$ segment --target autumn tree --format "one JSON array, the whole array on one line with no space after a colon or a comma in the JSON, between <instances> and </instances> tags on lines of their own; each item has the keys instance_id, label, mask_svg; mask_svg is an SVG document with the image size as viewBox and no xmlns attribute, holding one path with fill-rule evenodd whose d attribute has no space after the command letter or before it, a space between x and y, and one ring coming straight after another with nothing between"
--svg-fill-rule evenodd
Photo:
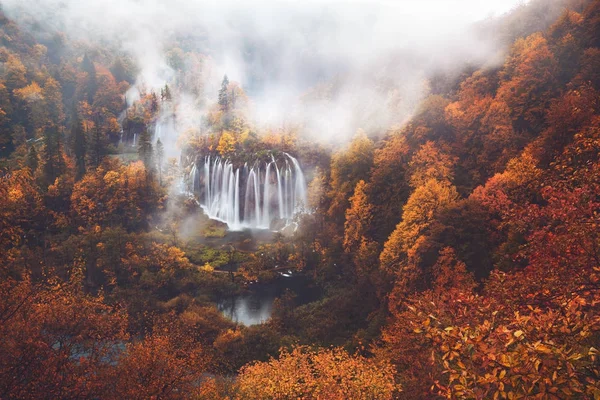
<instances>
[{"instance_id":1,"label":"autumn tree","mask_svg":"<svg viewBox=\"0 0 600 400\"><path fill-rule=\"evenodd\" d=\"M438 214L438 213L458 200L458 195L455 188L447 183L441 182L434 179L430 179L412 193L403 209L402 220L388 239L380 256L380 266L385 273L407 280L409 286L414 284L414 279L418 279L419 271L414 270L414 265L407 264L408 259L425 230Z\"/></svg>"},{"instance_id":2,"label":"autumn tree","mask_svg":"<svg viewBox=\"0 0 600 400\"><path fill-rule=\"evenodd\" d=\"M348 207L348 199L359 180L368 178L368 174L373 162L374 143L367 136L364 131L359 130L347 148L334 154L331 163L331 205L328 212L331 217L342 222L344 217L344 212Z\"/></svg>"},{"instance_id":3,"label":"autumn tree","mask_svg":"<svg viewBox=\"0 0 600 400\"><path fill-rule=\"evenodd\" d=\"M27 70L18 56L10 54L7 59L5 67L6 71L5 79L7 88L11 91L19 89L27 85L27 81L26 76Z\"/></svg>"},{"instance_id":4,"label":"autumn tree","mask_svg":"<svg viewBox=\"0 0 600 400\"><path fill-rule=\"evenodd\" d=\"M85 175L80 181L75 184L71 198L72 211L74 215L76 223L83 227L93 227L97 225L121 225L129 229L139 228L145 225L147 216L157 206L158 198L158 190L154 180L148 179L148 172L140 161L124 166L119 164L108 170L101 167Z\"/></svg>"},{"instance_id":5,"label":"autumn tree","mask_svg":"<svg viewBox=\"0 0 600 400\"><path fill-rule=\"evenodd\" d=\"M434 179L440 182L452 183L454 175L453 169L455 161L449 156L441 152L433 142L427 141L412 158L408 165L408 173L410 177L410 185L414 188L424 185L429 179Z\"/></svg>"},{"instance_id":6,"label":"autumn tree","mask_svg":"<svg viewBox=\"0 0 600 400\"><path fill-rule=\"evenodd\" d=\"M12 257L9 249L17 248L39 237L39 233L43 231L48 220L47 211L35 180L30 170L25 169L15 171L0 181L0 246L5 252L4 262L9 261Z\"/></svg>"},{"instance_id":7,"label":"autumn tree","mask_svg":"<svg viewBox=\"0 0 600 400\"><path fill-rule=\"evenodd\" d=\"M390 133L380 147L374 151L374 160L367 186L367 193L370 201L375 209L372 225L373 236L379 243L384 242L400 220L402 212L402 207L410 193L410 187L407 182L406 175L409 160L410 148L402 131L395 131Z\"/></svg>"},{"instance_id":8,"label":"autumn tree","mask_svg":"<svg viewBox=\"0 0 600 400\"><path fill-rule=\"evenodd\" d=\"M228 131L223 131L219 140L217 151L224 157L230 156L234 153L236 144L236 140L232 133Z\"/></svg>"},{"instance_id":9,"label":"autumn tree","mask_svg":"<svg viewBox=\"0 0 600 400\"><path fill-rule=\"evenodd\" d=\"M46 81L43 88L43 96L49 119L51 123L59 125L63 122L64 118L63 106L62 89L59 83L54 79L50 77Z\"/></svg>"},{"instance_id":10,"label":"autumn tree","mask_svg":"<svg viewBox=\"0 0 600 400\"><path fill-rule=\"evenodd\" d=\"M115 385L111 388L110 397L115 398L145 399L150 398L179 399L184 394L188 396L198 396L203 392L202 384L203 376L209 365L210 359L205 349L193 339L193 333L185 326L172 317L154 324L154 331L141 340L128 343L123 354L115 368L111 377Z\"/></svg>"},{"instance_id":11,"label":"autumn tree","mask_svg":"<svg viewBox=\"0 0 600 400\"><path fill-rule=\"evenodd\" d=\"M282 350L278 359L272 359L268 362L258 363L242 368L239 379L240 398L251 399L276 398L356 399L392 399L399 389L393 378L393 368L386 362L368 359L360 356L350 356L343 350L339 349L310 351L307 347L296 347L290 352Z\"/></svg>"},{"instance_id":12,"label":"autumn tree","mask_svg":"<svg viewBox=\"0 0 600 400\"><path fill-rule=\"evenodd\" d=\"M537 133L543 128L543 122L544 113L549 101L556 92L556 62L555 58L542 34L538 33L523 39L518 39L515 43L501 73L501 83L497 93L498 99L506 102L510 110L514 126L517 130L522 129L527 129Z\"/></svg>"},{"instance_id":13,"label":"autumn tree","mask_svg":"<svg viewBox=\"0 0 600 400\"><path fill-rule=\"evenodd\" d=\"M362 180L357 183L353 196L350 199L350 206L346 211L346 215L343 246L346 253L351 256L356 266L359 277L365 278L376 264L376 256L378 247L377 243L370 239L369 231L373 217L373 206L369 204L365 191L366 183Z\"/></svg>"},{"instance_id":14,"label":"autumn tree","mask_svg":"<svg viewBox=\"0 0 600 400\"><path fill-rule=\"evenodd\" d=\"M22 113L24 111L22 119L30 137L34 137L38 132L47 122L48 112L44 98L43 91L36 81L13 92L15 96L20 101Z\"/></svg>"},{"instance_id":15,"label":"autumn tree","mask_svg":"<svg viewBox=\"0 0 600 400\"><path fill-rule=\"evenodd\" d=\"M1 359L0 364L0 396L7 398L66 397L104 397L108 394L107 389L113 390L111 383L105 379L117 359L118 345L127 339L126 329L126 316L119 310L104 304L102 297L97 298L84 294L77 287L77 279L64 285L55 279L49 279L46 285L36 284L26 278L18 281L13 279L3 280L0 286L0 335L13 339L0 342Z\"/></svg>"}]
</instances>

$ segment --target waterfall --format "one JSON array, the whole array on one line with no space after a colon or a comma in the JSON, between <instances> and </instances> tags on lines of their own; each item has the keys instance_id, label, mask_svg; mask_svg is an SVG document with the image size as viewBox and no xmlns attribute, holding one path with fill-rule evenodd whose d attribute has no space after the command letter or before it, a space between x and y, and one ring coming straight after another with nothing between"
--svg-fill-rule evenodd
<instances>
[{"instance_id":1,"label":"waterfall","mask_svg":"<svg viewBox=\"0 0 600 400\"><path fill-rule=\"evenodd\" d=\"M256 162L252 165L245 164L241 167L236 167L230 160L217 157L206 156L202 163L193 163L188 177L190 190L198 196L201 206L209 217L227 223L230 230L238 230L247 228L258 229L269 229L274 226L281 228L289 224L296 213L302 212L306 204L306 183L303 172L297 160L285 152L278 162L273 155L270 162Z\"/></svg>"},{"instance_id":2,"label":"waterfall","mask_svg":"<svg viewBox=\"0 0 600 400\"><path fill-rule=\"evenodd\" d=\"M271 222L270 211L271 200L270 195L270 188L271 184L270 179L270 172L272 163L268 163L266 169L264 186L263 207L263 224L265 228L268 228Z\"/></svg>"},{"instance_id":3,"label":"waterfall","mask_svg":"<svg viewBox=\"0 0 600 400\"><path fill-rule=\"evenodd\" d=\"M297 160L293 157L287 153L283 153L293 162L295 173L294 198L294 212L298 212L302 210L302 208L307 209L307 187L305 179L301 168Z\"/></svg>"},{"instance_id":4,"label":"waterfall","mask_svg":"<svg viewBox=\"0 0 600 400\"><path fill-rule=\"evenodd\" d=\"M279 217L283 220L286 216L284 211L284 207L283 196L281 178L279 169L277 165L273 159L273 163L275 164L275 166L277 181L278 202L279 208Z\"/></svg>"},{"instance_id":5,"label":"waterfall","mask_svg":"<svg viewBox=\"0 0 600 400\"><path fill-rule=\"evenodd\" d=\"M240 177L239 171L240 173L239 168L236 170L235 177L234 201L234 224L233 229L239 229L240 221L240 216L239 193L239 175Z\"/></svg>"},{"instance_id":6,"label":"waterfall","mask_svg":"<svg viewBox=\"0 0 600 400\"><path fill-rule=\"evenodd\" d=\"M258 172L259 173L254 173L253 176L254 195L255 213L255 218L254 225L255 227L259 227L261 219L260 218L260 196L259 181L260 169L259 167Z\"/></svg>"},{"instance_id":7,"label":"waterfall","mask_svg":"<svg viewBox=\"0 0 600 400\"><path fill-rule=\"evenodd\" d=\"M193 164L192 168L190 172L190 180L191 180L190 184L190 188L192 192L195 192L197 187L196 188L197 174L197 169L196 164Z\"/></svg>"},{"instance_id":8,"label":"waterfall","mask_svg":"<svg viewBox=\"0 0 600 400\"><path fill-rule=\"evenodd\" d=\"M210 204L211 195L210 176L210 156L205 157L204 170L204 175L205 193L204 191L205 197L204 204Z\"/></svg>"}]
</instances>

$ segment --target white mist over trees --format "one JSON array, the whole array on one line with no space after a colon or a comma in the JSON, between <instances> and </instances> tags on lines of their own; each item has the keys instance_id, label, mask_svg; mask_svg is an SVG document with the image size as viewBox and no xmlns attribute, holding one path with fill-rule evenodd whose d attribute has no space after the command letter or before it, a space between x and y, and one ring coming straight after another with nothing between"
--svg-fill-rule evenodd
<instances>
[{"instance_id":1,"label":"white mist over trees","mask_svg":"<svg viewBox=\"0 0 600 400\"><path fill-rule=\"evenodd\" d=\"M44 0L35 2L3 1L5 10L10 16L26 23L46 24L64 31L74 39L91 42L106 41L117 51L131 55L137 64L138 74L128 96L130 103L141 88L157 90L169 82L177 92L179 120L175 135L191 125L197 125L207 99L215 99L224 73L242 86L252 100L251 114L256 124L271 125L291 124L299 126L306 136L330 143L344 142L360 127L371 133L406 121L428 90L427 78L432 73L453 71L467 63L477 65L497 63L502 47L494 35L483 35L477 31L474 22L509 10L521 2L514 0L495 2L433 0L418 2L371 2L313 1L294 3L282 1L232 2L213 2L189 0L119 1ZM169 139L161 135L168 156L174 156ZM201 54L201 58L188 57L189 52Z\"/></svg>"}]
</instances>

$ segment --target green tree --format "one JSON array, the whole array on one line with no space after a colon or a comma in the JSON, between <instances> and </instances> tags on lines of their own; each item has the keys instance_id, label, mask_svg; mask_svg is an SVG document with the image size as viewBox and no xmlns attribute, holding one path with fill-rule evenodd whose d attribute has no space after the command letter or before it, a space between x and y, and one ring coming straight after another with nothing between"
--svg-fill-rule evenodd
<instances>
[{"instance_id":1,"label":"green tree","mask_svg":"<svg viewBox=\"0 0 600 400\"><path fill-rule=\"evenodd\" d=\"M161 88L161 100L164 101L170 101L172 98L171 92L169 87L168 84L165 84L164 88Z\"/></svg>"},{"instance_id":2,"label":"green tree","mask_svg":"<svg viewBox=\"0 0 600 400\"><path fill-rule=\"evenodd\" d=\"M79 116L76 112L72 119L71 131L72 149L75 156L76 170L76 179L78 180L85 174L86 170L86 158L87 148L86 137L84 128L83 123L79 117Z\"/></svg>"},{"instance_id":3,"label":"green tree","mask_svg":"<svg viewBox=\"0 0 600 400\"><path fill-rule=\"evenodd\" d=\"M228 91L229 81L227 75L225 75L222 82L221 87L219 91L218 98L218 102L222 111L226 113L230 110L229 109L230 104Z\"/></svg>"},{"instance_id":4,"label":"green tree","mask_svg":"<svg viewBox=\"0 0 600 400\"><path fill-rule=\"evenodd\" d=\"M31 170L32 175L34 174L38 167L39 163L39 159L35 146L31 145L29 149L26 162L26 166Z\"/></svg>"},{"instance_id":5,"label":"green tree","mask_svg":"<svg viewBox=\"0 0 600 400\"><path fill-rule=\"evenodd\" d=\"M59 126L51 125L44 130L43 138L44 140L44 145L41 158L42 164L42 178L45 185L50 185L54 183L55 179L63 173L65 168L65 160L64 162L61 146Z\"/></svg>"},{"instance_id":6,"label":"green tree","mask_svg":"<svg viewBox=\"0 0 600 400\"><path fill-rule=\"evenodd\" d=\"M153 169L152 163L153 157L153 147L151 142L151 138L147 128L144 128L140 136L138 147L138 154L140 159L144 164L147 170Z\"/></svg>"},{"instance_id":7,"label":"green tree","mask_svg":"<svg viewBox=\"0 0 600 400\"><path fill-rule=\"evenodd\" d=\"M107 153L107 147L106 138L102 130L99 116L95 116L94 126L90 133L88 143L88 150L87 152L89 165L96 169L100 165L103 159Z\"/></svg>"},{"instance_id":8,"label":"green tree","mask_svg":"<svg viewBox=\"0 0 600 400\"><path fill-rule=\"evenodd\" d=\"M81 66L82 70L87 73L86 90L86 99L89 104L93 104L93 100L96 93L98 87L97 83L97 79L95 66L93 62L90 58L86 52L83 58Z\"/></svg>"},{"instance_id":9,"label":"green tree","mask_svg":"<svg viewBox=\"0 0 600 400\"><path fill-rule=\"evenodd\" d=\"M116 81L118 83L125 81L130 82L128 83L133 83L134 79L131 72L131 68L122 57L118 57L113 64L110 69L110 70Z\"/></svg>"}]
</instances>

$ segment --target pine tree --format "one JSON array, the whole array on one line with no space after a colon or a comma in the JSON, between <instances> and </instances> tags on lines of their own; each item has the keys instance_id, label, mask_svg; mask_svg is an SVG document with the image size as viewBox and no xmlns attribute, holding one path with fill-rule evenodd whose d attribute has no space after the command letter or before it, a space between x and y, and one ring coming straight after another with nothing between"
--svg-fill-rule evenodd
<instances>
[{"instance_id":1,"label":"pine tree","mask_svg":"<svg viewBox=\"0 0 600 400\"><path fill-rule=\"evenodd\" d=\"M93 102L94 97L97 90L97 81L96 70L93 62L86 53L83 58L81 66L83 71L87 73L87 83L86 87L87 91L87 96L86 100L90 106Z\"/></svg>"},{"instance_id":2,"label":"pine tree","mask_svg":"<svg viewBox=\"0 0 600 400\"><path fill-rule=\"evenodd\" d=\"M168 84L165 84L165 86L162 90L161 88L161 100L164 101L171 101L172 97Z\"/></svg>"},{"instance_id":3,"label":"pine tree","mask_svg":"<svg viewBox=\"0 0 600 400\"><path fill-rule=\"evenodd\" d=\"M55 125L51 125L44 130L44 145L41 158L42 164L42 176L44 184L49 185L53 184L57 177L64 173L65 165L61 148L60 135L59 128Z\"/></svg>"},{"instance_id":4,"label":"pine tree","mask_svg":"<svg viewBox=\"0 0 600 400\"><path fill-rule=\"evenodd\" d=\"M221 89L219 90L218 101L219 104L222 111L226 113L229 109L229 100L228 89L229 81L227 75L225 75L222 82Z\"/></svg>"},{"instance_id":5,"label":"pine tree","mask_svg":"<svg viewBox=\"0 0 600 400\"><path fill-rule=\"evenodd\" d=\"M151 102L150 107L150 109L153 115L158 111L158 98L155 92L153 91L152 90L150 97ZM164 90L161 89L161 96L164 96Z\"/></svg>"},{"instance_id":6,"label":"pine tree","mask_svg":"<svg viewBox=\"0 0 600 400\"><path fill-rule=\"evenodd\" d=\"M115 61L110 70L117 83L121 82L126 81L133 84L133 80L128 68L123 59L120 57L115 60Z\"/></svg>"},{"instance_id":7,"label":"pine tree","mask_svg":"<svg viewBox=\"0 0 600 400\"><path fill-rule=\"evenodd\" d=\"M156 143L157 166L158 170L159 178L159 183L162 184L162 171L164 155L164 147L160 139L161 138L159 138Z\"/></svg>"},{"instance_id":8,"label":"pine tree","mask_svg":"<svg viewBox=\"0 0 600 400\"><path fill-rule=\"evenodd\" d=\"M26 166L30 169L32 174L34 174L38 167L39 163L39 159L35 146L31 145L29 149L26 162Z\"/></svg>"},{"instance_id":9,"label":"pine tree","mask_svg":"<svg viewBox=\"0 0 600 400\"><path fill-rule=\"evenodd\" d=\"M85 174L86 170L86 153L87 153L85 132L83 124L76 112L73 117L71 129L71 136L72 140L73 152L75 156L76 170L76 179L79 180Z\"/></svg>"},{"instance_id":10,"label":"pine tree","mask_svg":"<svg viewBox=\"0 0 600 400\"><path fill-rule=\"evenodd\" d=\"M143 162L147 170L151 170L152 168L153 150L150 135L147 129L145 127L140 136L138 148L138 153L139 157Z\"/></svg>"},{"instance_id":11,"label":"pine tree","mask_svg":"<svg viewBox=\"0 0 600 400\"><path fill-rule=\"evenodd\" d=\"M101 163L103 159L107 153L107 148L106 139L103 133L101 128L100 119L96 116L94 127L91 131L90 136L88 142L89 144L87 153L88 155L88 164L94 168L97 168Z\"/></svg>"}]
</instances>

